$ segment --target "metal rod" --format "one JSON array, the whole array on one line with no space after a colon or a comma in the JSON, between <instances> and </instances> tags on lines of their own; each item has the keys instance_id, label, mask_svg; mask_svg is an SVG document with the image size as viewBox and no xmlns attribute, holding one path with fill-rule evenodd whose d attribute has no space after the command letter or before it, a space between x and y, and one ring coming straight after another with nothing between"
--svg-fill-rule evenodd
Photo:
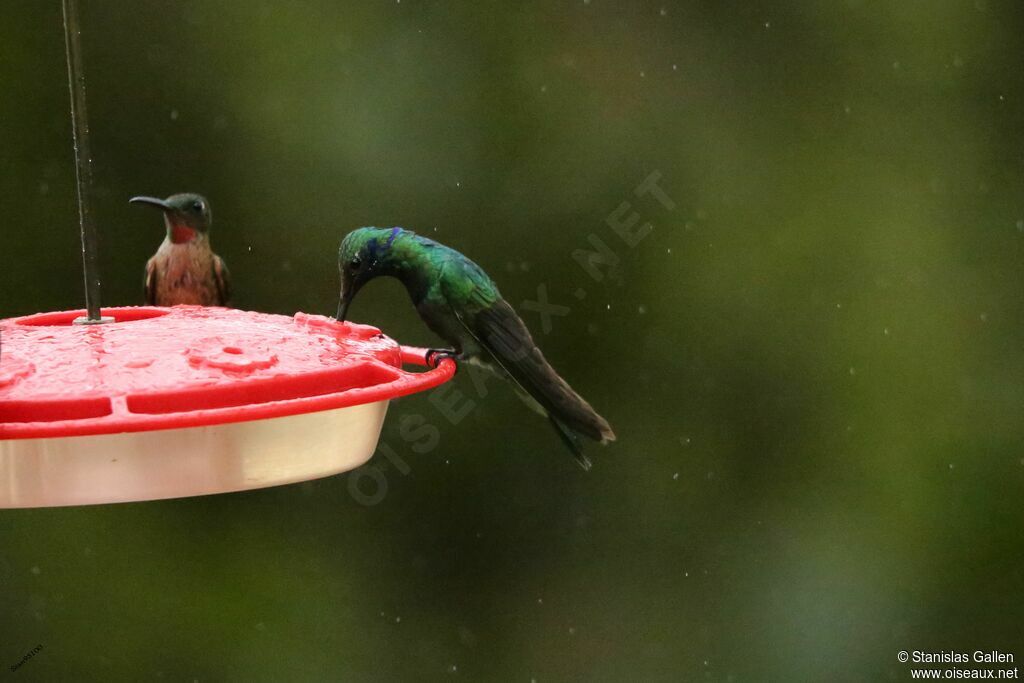
<instances>
[{"instance_id":1,"label":"metal rod","mask_svg":"<svg viewBox=\"0 0 1024 683\"><path fill-rule=\"evenodd\" d=\"M75 157L76 165L77 192L81 233L87 316L87 322L101 322L101 307L100 298L101 282L98 267L97 234L89 206L89 190L92 183L88 125L77 0L62 0L63 10Z\"/></svg>"}]
</instances>

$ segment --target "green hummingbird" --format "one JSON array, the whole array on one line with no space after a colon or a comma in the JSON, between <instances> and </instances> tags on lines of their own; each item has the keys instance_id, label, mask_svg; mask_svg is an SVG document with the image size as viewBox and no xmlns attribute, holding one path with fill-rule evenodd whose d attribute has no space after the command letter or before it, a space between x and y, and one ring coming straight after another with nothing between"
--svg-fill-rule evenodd
<instances>
[{"instance_id":1,"label":"green hummingbird","mask_svg":"<svg viewBox=\"0 0 1024 683\"><path fill-rule=\"evenodd\" d=\"M511 382L533 408L548 418L581 466L588 470L591 465L582 448L582 436L604 443L616 440L611 427L547 362L521 319L499 292L496 285L483 269L458 251L399 227L385 228L364 227L349 233L342 242L339 251L339 267L341 283L338 320L345 320L350 304L361 287L378 276L390 276L402 281L419 314L428 327L451 345L453 349L430 352L430 356L447 355L481 366Z\"/></svg>"},{"instance_id":2,"label":"green hummingbird","mask_svg":"<svg viewBox=\"0 0 1024 683\"><path fill-rule=\"evenodd\" d=\"M132 197L129 203L140 203L155 206L162 210L167 233L156 253L147 261L144 282L147 304L167 307L182 304L210 306L226 306L231 293L229 272L224 262L212 249L209 236L212 215L208 201L202 196L192 193L179 193L164 199L142 196Z\"/></svg>"}]
</instances>

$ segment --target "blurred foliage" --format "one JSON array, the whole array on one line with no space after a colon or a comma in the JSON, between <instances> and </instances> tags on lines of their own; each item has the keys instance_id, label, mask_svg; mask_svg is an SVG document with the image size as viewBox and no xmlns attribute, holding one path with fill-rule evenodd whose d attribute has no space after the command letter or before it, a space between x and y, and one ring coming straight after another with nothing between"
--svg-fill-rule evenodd
<instances>
[{"instance_id":1,"label":"blurred foliage","mask_svg":"<svg viewBox=\"0 0 1024 683\"><path fill-rule=\"evenodd\" d=\"M332 314L337 296L335 249L344 233L360 224L404 225L458 247L491 271L514 306L538 296L572 308L544 334L539 315L522 311L551 361L615 426L620 442L594 451L595 470L581 473L548 427L497 386L455 427L422 395L395 403L382 437L411 468L405 475L378 454L389 491L376 507L355 502L345 476L257 492L153 503L3 512L0 535L0 665L11 666L38 643L45 648L14 674L25 680L904 680L898 650L1019 649L1024 602L1024 420L1024 193L1024 91L1019 4L994 0L913 2L573 2L87 1L81 9L106 304L141 303L141 266L162 239L159 219L126 201L133 194L205 193L214 210L214 244L233 270L240 308ZM0 315L81 307L82 291L60 4L55 0L8 0L0 27L4 113L0 136ZM434 344L396 282L378 282L363 291L352 313L405 343ZM571 256L595 234L622 259L615 274L595 283ZM605 220L624 202L654 229L635 249L624 246ZM440 428L440 446L419 454L400 438L401 420L417 414ZM671 211L633 190L653 170L677 206ZM463 373L456 387L473 397L473 385Z\"/></svg>"}]
</instances>

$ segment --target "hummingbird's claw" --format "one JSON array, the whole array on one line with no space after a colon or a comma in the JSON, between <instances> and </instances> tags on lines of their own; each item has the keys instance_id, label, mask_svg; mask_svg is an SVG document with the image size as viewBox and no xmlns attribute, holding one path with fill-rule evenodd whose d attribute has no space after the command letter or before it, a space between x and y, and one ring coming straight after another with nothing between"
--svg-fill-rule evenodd
<instances>
[{"instance_id":1,"label":"hummingbird's claw","mask_svg":"<svg viewBox=\"0 0 1024 683\"><path fill-rule=\"evenodd\" d=\"M460 358L460 354L454 349L428 349L424 355L424 359L429 367L437 368L444 359L450 359L457 362Z\"/></svg>"}]
</instances>

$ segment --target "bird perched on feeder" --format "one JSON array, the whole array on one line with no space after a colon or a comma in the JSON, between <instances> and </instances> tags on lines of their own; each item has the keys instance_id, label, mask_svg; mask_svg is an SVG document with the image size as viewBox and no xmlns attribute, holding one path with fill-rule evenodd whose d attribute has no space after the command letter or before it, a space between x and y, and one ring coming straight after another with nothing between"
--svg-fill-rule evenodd
<instances>
[{"instance_id":1,"label":"bird perched on feeder","mask_svg":"<svg viewBox=\"0 0 1024 683\"><path fill-rule=\"evenodd\" d=\"M338 320L345 320L350 304L361 287L378 276L393 276L404 284L420 316L429 328L450 344L453 349L430 351L428 361L447 355L479 365L510 381L533 408L548 418L581 466L588 470L591 465L582 448L583 436L605 444L616 439L611 427L547 362L521 319L500 294L494 282L479 266L458 251L404 229L363 227L347 234L338 250L341 284Z\"/></svg>"},{"instance_id":2,"label":"bird perched on feeder","mask_svg":"<svg viewBox=\"0 0 1024 683\"><path fill-rule=\"evenodd\" d=\"M159 207L163 212L167 235L154 256L146 264L144 283L147 303L151 305L168 306L183 304L210 306L226 306L230 296L229 272L224 262L211 248L209 231L212 220L209 204L204 197L193 193L181 193L162 199L144 196L133 197L129 203L141 203Z\"/></svg>"}]
</instances>

